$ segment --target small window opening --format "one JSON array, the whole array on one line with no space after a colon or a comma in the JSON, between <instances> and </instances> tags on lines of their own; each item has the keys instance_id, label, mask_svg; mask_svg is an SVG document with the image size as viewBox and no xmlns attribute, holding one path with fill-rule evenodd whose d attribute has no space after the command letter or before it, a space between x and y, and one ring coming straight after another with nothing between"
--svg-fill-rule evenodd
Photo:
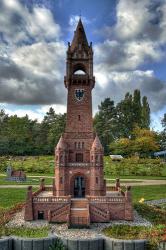
<instances>
[{"instance_id":1,"label":"small window opening","mask_svg":"<svg viewBox=\"0 0 166 250\"><path fill-rule=\"evenodd\" d=\"M78 119L80 122L81 118L80 115L78 115Z\"/></svg>"},{"instance_id":2,"label":"small window opening","mask_svg":"<svg viewBox=\"0 0 166 250\"><path fill-rule=\"evenodd\" d=\"M63 177L60 177L60 184L63 184Z\"/></svg>"},{"instance_id":3,"label":"small window opening","mask_svg":"<svg viewBox=\"0 0 166 250\"><path fill-rule=\"evenodd\" d=\"M96 184L98 184L98 177L96 177Z\"/></svg>"},{"instance_id":4,"label":"small window opening","mask_svg":"<svg viewBox=\"0 0 166 250\"><path fill-rule=\"evenodd\" d=\"M44 220L44 211L38 211L38 219L40 220Z\"/></svg>"}]
</instances>

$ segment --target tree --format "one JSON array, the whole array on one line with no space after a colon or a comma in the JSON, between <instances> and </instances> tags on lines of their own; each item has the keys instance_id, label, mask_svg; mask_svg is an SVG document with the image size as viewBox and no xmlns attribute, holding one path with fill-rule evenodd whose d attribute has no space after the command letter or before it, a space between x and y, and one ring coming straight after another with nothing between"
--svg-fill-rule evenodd
<instances>
[{"instance_id":1,"label":"tree","mask_svg":"<svg viewBox=\"0 0 166 250\"><path fill-rule=\"evenodd\" d=\"M131 140L127 138L121 138L119 139L114 142L110 144L110 150L112 154L123 155L123 156L127 156L129 155L131 151L130 146L131 148Z\"/></svg>"},{"instance_id":2,"label":"tree","mask_svg":"<svg viewBox=\"0 0 166 250\"><path fill-rule=\"evenodd\" d=\"M150 156L152 153L153 152L158 150L159 149L158 138L157 140L157 135L155 132L148 129L142 129L137 126L133 129L132 136L130 139L126 138L122 138L111 144L110 145L110 150L115 154L120 154L124 156L129 156L133 155L138 154L141 156Z\"/></svg>"},{"instance_id":3,"label":"tree","mask_svg":"<svg viewBox=\"0 0 166 250\"><path fill-rule=\"evenodd\" d=\"M161 122L163 129L163 131L159 134L160 142L161 150L166 150L166 114L165 112L163 119L162 118Z\"/></svg>"},{"instance_id":4,"label":"tree","mask_svg":"<svg viewBox=\"0 0 166 250\"><path fill-rule=\"evenodd\" d=\"M165 113L163 118L161 122L165 132L166 132L166 113Z\"/></svg>"},{"instance_id":5,"label":"tree","mask_svg":"<svg viewBox=\"0 0 166 250\"><path fill-rule=\"evenodd\" d=\"M124 100L123 100L117 104L116 109L116 126L117 138L130 137L132 129L133 129L133 109L132 100L132 96L130 93L126 93Z\"/></svg>"},{"instance_id":6,"label":"tree","mask_svg":"<svg viewBox=\"0 0 166 250\"><path fill-rule=\"evenodd\" d=\"M115 114L114 100L113 102L110 98L106 98L98 107L99 111L96 114L94 118L94 128L98 135L104 147L105 153L108 154L109 152L109 145L111 141L115 138L115 118L116 112Z\"/></svg>"},{"instance_id":7,"label":"tree","mask_svg":"<svg viewBox=\"0 0 166 250\"><path fill-rule=\"evenodd\" d=\"M147 130L150 126L150 108L148 103L147 98L145 95L142 99L142 105L141 120L142 124L141 125L142 128L147 128Z\"/></svg>"},{"instance_id":8,"label":"tree","mask_svg":"<svg viewBox=\"0 0 166 250\"><path fill-rule=\"evenodd\" d=\"M133 102L133 123L136 127L136 125L139 126L140 126L141 120L142 108L141 103L141 99L140 90L136 89L135 91L134 89Z\"/></svg>"},{"instance_id":9,"label":"tree","mask_svg":"<svg viewBox=\"0 0 166 250\"><path fill-rule=\"evenodd\" d=\"M152 152L159 150L159 147L157 135L155 132L148 129L142 129L138 127L135 127L133 131L133 135L131 151L134 153L139 153L139 155L144 156L148 156L152 154Z\"/></svg>"}]
</instances>

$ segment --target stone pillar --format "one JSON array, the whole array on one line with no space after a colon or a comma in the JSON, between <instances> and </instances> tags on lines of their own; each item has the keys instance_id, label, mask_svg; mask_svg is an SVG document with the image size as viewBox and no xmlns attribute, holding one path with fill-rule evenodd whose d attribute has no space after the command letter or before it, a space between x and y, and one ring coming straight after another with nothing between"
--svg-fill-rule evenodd
<instances>
[{"instance_id":1,"label":"stone pillar","mask_svg":"<svg viewBox=\"0 0 166 250\"><path fill-rule=\"evenodd\" d=\"M125 220L133 220L134 216L133 218L133 212L132 201L131 190L130 192L131 187L129 186L126 187L125 196Z\"/></svg>"},{"instance_id":2,"label":"stone pillar","mask_svg":"<svg viewBox=\"0 0 166 250\"><path fill-rule=\"evenodd\" d=\"M53 195L56 196L56 191L55 178L53 178Z\"/></svg>"},{"instance_id":3,"label":"stone pillar","mask_svg":"<svg viewBox=\"0 0 166 250\"><path fill-rule=\"evenodd\" d=\"M29 186L27 190L27 197L25 206L25 210L24 219L27 221L32 221L34 219L33 214L33 199L32 186Z\"/></svg>"},{"instance_id":4,"label":"stone pillar","mask_svg":"<svg viewBox=\"0 0 166 250\"><path fill-rule=\"evenodd\" d=\"M43 191L45 190L45 179L43 177L40 181L40 190Z\"/></svg>"},{"instance_id":5,"label":"stone pillar","mask_svg":"<svg viewBox=\"0 0 166 250\"><path fill-rule=\"evenodd\" d=\"M118 191L120 187L120 180L118 179L116 179L115 188L116 191Z\"/></svg>"}]
</instances>

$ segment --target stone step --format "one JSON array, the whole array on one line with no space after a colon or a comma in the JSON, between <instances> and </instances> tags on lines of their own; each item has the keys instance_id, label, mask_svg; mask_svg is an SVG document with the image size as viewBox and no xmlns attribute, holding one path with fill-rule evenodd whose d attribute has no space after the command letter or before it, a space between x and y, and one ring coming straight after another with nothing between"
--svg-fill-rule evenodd
<instances>
[{"instance_id":1,"label":"stone step","mask_svg":"<svg viewBox=\"0 0 166 250\"><path fill-rule=\"evenodd\" d=\"M71 209L70 214L71 217L88 217L88 210L86 209L81 210L83 209Z\"/></svg>"},{"instance_id":2,"label":"stone step","mask_svg":"<svg viewBox=\"0 0 166 250\"><path fill-rule=\"evenodd\" d=\"M88 200L86 199L71 199L71 208L87 208L88 202Z\"/></svg>"}]
</instances>

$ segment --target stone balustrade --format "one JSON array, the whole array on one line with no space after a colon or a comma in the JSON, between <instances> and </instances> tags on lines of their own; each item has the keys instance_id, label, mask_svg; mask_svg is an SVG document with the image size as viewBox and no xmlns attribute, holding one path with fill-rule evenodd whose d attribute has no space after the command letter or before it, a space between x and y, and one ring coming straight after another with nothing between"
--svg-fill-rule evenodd
<instances>
[{"instance_id":1,"label":"stone balustrade","mask_svg":"<svg viewBox=\"0 0 166 250\"><path fill-rule=\"evenodd\" d=\"M98 203L111 203L109 202L114 203L124 203L125 201L125 197L102 197L98 196L100 197L88 197L89 201L93 203L95 202Z\"/></svg>"},{"instance_id":2,"label":"stone balustrade","mask_svg":"<svg viewBox=\"0 0 166 250\"><path fill-rule=\"evenodd\" d=\"M53 202L57 203L58 202L63 203L67 203L71 200L70 199L69 197L34 197L33 200L34 203L55 203Z\"/></svg>"}]
</instances>

